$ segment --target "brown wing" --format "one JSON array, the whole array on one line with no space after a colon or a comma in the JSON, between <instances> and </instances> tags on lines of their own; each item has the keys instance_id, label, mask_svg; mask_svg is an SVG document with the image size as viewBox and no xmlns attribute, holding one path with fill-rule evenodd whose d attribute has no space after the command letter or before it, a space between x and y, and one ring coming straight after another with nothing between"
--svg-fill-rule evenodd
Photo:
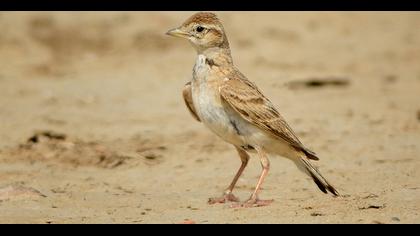
<instances>
[{"instance_id":1,"label":"brown wing","mask_svg":"<svg viewBox=\"0 0 420 236\"><path fill-rule=\"evenodd\" d=\"M242 74L236 74L231 78L227 79L220 88L220 92L222 99L246 120L279 138L283 139L296 149L303 152L311 159L318 160L315 153L304 147L290 127L268 99L263 95L253 83L245 79L240 78Z\"/></svg>"},{"instance_id":2,"label":"brown wing","mask_svg":"<svg viewBox=\"0 0 420 236\"><path fill-rule=\"evenodd\" d=\"M193 104L192 95L191 86L191 82L189 82L184 86L183 91L183 97L186 105L191 114L197 121L201 122L201 121L196 112Z\"/></svg>"}]
</instances>

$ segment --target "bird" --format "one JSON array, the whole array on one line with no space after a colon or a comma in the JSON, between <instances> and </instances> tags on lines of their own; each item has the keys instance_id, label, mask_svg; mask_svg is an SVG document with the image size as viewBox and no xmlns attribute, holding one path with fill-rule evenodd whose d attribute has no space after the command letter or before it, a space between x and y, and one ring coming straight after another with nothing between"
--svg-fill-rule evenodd
<instances>
[{"instance_id":1,"label":"bird","mask_svg":"<svg viewBox=\"0 0 420 236\"><path fill-rule=\"evenodd\" d=\"M317 154L304 146L295 133L269 99L263 94L261 90L234 66L228 39L223 26L216 14L209 12L198 12L187 19L181 25L166 32L167 35L188 40L196 51L197 55L191 80L185 84L182 93L185 103L192 116L224 141L234 146L241 160L240 167L230 184L220 197L210 198L207 203L211 204L232 202L232 207L258 207L270 205L274 200L263 200L259 198L261 187L270 168L269 156L281 156L290 160L304 173L311 177L320 190L325 193L330 193L335 196L339 196L338 192L321 174L317 167L312 164L310 160L319 161ZM249 161L251 154L256 154L260 159L262 171L255 188L248 200L242 202L233 194L233 190Z\"/></svg>"}]
</instances>

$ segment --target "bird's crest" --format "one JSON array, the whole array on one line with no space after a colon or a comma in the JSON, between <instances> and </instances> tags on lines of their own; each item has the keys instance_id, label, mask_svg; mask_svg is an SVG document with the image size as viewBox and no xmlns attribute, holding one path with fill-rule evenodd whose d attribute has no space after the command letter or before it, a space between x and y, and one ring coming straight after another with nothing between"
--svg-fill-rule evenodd
<instances>
[{"instance_id":1,"label":"bird's crest","mask_svg":"<svg viewBox=\"0 0 420 236\"><path fill-rule=\"evenodd\" d=\"M185 21L183 25L188 25L192 23L203 24L220 24L220 21L216 15L216 14L208 12L200 12L193 15Z\"/></svg>"}]
</instances>

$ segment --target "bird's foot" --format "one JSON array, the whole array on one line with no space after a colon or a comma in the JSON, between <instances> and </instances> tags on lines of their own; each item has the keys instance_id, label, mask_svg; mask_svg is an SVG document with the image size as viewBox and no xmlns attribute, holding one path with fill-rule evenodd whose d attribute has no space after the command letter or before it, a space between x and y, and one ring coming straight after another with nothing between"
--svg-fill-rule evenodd
<instances>
[{"instance_id":1,"label":"bird's foot","mask_svg":"<svg viewBox=\"0 0 420 236\"><path fill-rule=\"evenodd\" d=\"M250 198L250 199L242 203L235 203L231 205L231 208L243 208L260 207L267 206L271 204L274 200L273 199L269 200L261 200L257 198Z\"/></svg>"},{"instance_id":2,"label":"bird's foot","mask_svg":"<svg viewBox=\"0 0 420 236\"><path fill-rule=\"evenodd\" d=\"M223 196L219 197L211 198L208 200L208 204L224 203L229 202L239 202L239 199L231 193L225 193Z\"/></svg>"}]
</instances>

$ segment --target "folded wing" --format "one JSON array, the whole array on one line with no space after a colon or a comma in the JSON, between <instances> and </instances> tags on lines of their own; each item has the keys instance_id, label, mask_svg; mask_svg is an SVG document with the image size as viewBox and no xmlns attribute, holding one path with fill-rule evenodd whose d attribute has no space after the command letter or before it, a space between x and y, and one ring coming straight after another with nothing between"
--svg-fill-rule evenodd
<instances>
[{"instance_id":1,"label":"folded wing","mask_svg":"<svg viewBox=\"0 0 420 236\"><path fill-rule=\"evenodd\" d=\"M244 119L262 129L285 141L297 150L305 153L308 158L315 160L319 160L315 153L305 147L299 140L293 131L280 114L274 107L270 101L265 97L253 83L248 80L241 78L242 74L236 74L227 79L220 88L220 93L223 101L224 101L243 117Z\"/></svg>"}]
</instances>

